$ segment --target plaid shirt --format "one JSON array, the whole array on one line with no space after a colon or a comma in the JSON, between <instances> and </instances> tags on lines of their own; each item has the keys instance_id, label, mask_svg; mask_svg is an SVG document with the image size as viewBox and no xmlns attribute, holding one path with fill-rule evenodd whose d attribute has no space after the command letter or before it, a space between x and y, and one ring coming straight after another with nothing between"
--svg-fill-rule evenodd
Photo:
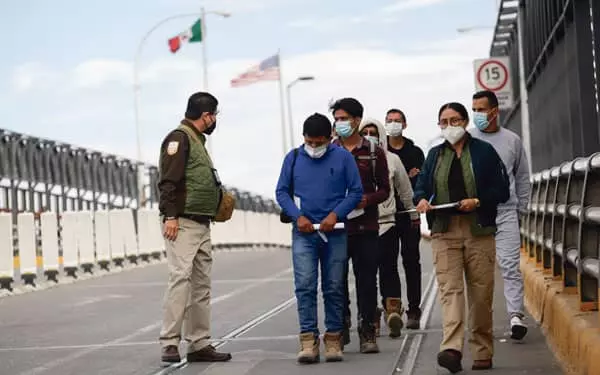
<instances>
[{"instance_id":1,"label":"plaid shirt","mask_svg":"<svg viewBox=\"0 0 600 375\"><path fill-rule=\"evenodd\" d=\"M390 194L389 175L386 155L384 150L379 147L375 147L375 171L373 171L370 147L370 143L364 136L361 143L355 148L351 152L356 159L367 204L364 214L347 222L347 230L349 234L353 234L371 231L378 232L379 228L378 219L378 205L386 200ZM341 147L344 147L338 138L333 143Z\"/></svg>"}]
</instances>

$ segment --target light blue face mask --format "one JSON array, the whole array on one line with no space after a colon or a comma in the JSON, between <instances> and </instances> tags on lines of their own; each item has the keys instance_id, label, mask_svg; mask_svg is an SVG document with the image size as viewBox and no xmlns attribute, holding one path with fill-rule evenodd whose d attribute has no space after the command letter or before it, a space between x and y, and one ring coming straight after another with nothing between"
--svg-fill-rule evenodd
<instances>
[{"instance_id":1,"label":"light blue face mask","mask_svg":"<svg viewBox=\"0 0 600 375\"><path fill-rule=\"evenodd\" d=\"M351 125L349 121L338 121L340 122L336 122L335 127L336 132L340 137L345 138L349 137L353 134L354 130Z\"/></svg>"},{"instance_id":2,"label":"light blue face mask","mask_svg":"<svg viewBox=\"0 0 600 375\"><path fill-rule=\"evenodd\" d=\"M479 130L483 131L489 127L488 115L484 112L474 112L473 121L475 125Z\"/></svg>"}]
</instances>

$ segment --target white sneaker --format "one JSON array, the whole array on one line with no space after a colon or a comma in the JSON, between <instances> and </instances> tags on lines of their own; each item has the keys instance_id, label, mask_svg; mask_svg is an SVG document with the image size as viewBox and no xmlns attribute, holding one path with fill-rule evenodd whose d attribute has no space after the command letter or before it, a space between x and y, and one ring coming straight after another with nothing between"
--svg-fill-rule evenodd
<instances>
[{"instance_id":1,"label":"white sneaker","mask_svg":"<svg viewBox=\"0 0 600 375\"><path fill-rule=\"evenodd\" d=\"M526 336L527 332L527 327L523 322L523 320L521 316L517 315L513 315L513 316L510 321L511 329L511 339L516 340L521 340Z\"/></svg>"}]
</instances>

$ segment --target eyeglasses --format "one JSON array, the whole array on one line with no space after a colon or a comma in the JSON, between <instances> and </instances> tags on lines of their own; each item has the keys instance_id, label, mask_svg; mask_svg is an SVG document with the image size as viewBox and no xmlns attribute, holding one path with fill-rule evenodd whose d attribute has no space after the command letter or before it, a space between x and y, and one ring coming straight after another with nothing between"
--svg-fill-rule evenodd
<instances>
[{"instance_id":1,"label":"eyeglasses","mask_svg":"<svg viewBox=\"0 0 600 375\"><path fill-rule=\"evenodd\" d=\"M449 125L454 126L460 125L464 120L463 118L454 117L454 118L447 119L443 119L439 120L438 125L444 127Z\"/></svg>"}]
</instances>

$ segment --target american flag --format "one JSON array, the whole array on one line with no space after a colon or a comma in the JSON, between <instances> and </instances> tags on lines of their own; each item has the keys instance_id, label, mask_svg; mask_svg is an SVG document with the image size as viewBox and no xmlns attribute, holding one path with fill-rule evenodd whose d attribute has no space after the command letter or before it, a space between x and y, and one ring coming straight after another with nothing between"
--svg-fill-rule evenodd
<instances>
[{"instance_id":1,"label":"american flag","mask_svg":"<svg viewBox=\"0 0 600 375\"><path fill-rule=\"evenodd\" d=\"M231 87L240 87L249 85L261 81L265 81L280 80L280 64L279 53L262 61L237 77L231 80Z\"/></svg>"}]
</instances>

